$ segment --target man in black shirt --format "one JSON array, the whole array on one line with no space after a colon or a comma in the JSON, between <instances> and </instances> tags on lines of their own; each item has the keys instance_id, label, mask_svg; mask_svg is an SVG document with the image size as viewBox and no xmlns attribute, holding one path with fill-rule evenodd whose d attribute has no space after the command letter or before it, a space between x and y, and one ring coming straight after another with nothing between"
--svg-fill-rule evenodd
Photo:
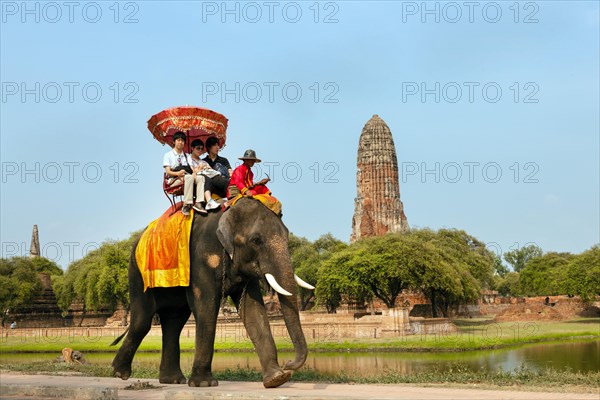
<instances>
[{"instance_id":1,"label":"man in black shirt","mask_svg":"<svg viewBox=\"0 0 600 400\"><path fill-rule=\"evenodd\" d=\"M205 190L209 190L223 198L227 198L227 191L232 170L230 163L227 159L218 155L220 148L218 139L215 137L211 137L206 140L206 150L208 154L202 160L208 163L212 169L218 171L221 175L213 178L207 184L210 188L205 186Z\"/></svg>"}]
</instances>

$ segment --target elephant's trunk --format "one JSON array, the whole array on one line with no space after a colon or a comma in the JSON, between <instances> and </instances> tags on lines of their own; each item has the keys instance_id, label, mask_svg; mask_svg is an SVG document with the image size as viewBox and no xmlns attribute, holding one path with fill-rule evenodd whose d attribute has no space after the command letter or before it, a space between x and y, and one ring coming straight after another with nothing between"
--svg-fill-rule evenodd
<instances>
[{"instance_id":1,"label":"elephant's trunk","mask_svg":"<svg viewBox=\"0 0 600 400\"><path fill-rule=\"evenodd\" d=\"M293 276L291 265L284 271L289 271L283 276L277 278L282 286L293 293L292 297L278 294L282 312L287 329L293 344L296 356L295 360L287 362L283 369L292 370L297 370L303 365L306 360L308 351L304 334L301 326L296 291L296 283Z\"/></svg>"}]
</instances>

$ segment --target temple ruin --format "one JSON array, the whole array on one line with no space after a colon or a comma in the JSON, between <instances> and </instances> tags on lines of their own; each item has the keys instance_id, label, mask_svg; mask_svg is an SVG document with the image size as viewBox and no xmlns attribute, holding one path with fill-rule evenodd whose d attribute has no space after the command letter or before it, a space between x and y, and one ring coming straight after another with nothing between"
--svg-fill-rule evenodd
<instances>
[{"instance_id":1,"label":"temple ruin","mask_svg":"<svg viewBox=\"0 0 600 400\"><path fill-rule=\"evenodd\" d=\"M18 307L10 311L7 316L8 321L16 321L18 328L53 328L73 326L104 326L107 320L113 314L108 309L101 309L97 311L87 310L81 302L75 302L71 304L67 312L63 314L58 306L56 297L52 287L51 274L44 272L37 273L41 283L41 291L34 295L30 303L25 306ZM29 256L32 258L41 256L38 226L34 224L32 234L31 245Z\"/></svg>"},{"instance_id":2,"label":"temple ruin","mask_svg":"<svg viewBox=\"0 0 600 400\"><path fill-rule=\"evenodd\" d=\"M38 227L39 226L35 225L33 227L31 243L30 252L30 257L37 257L41 255L40 251L39 236Z\"/></svg>"},{"instance_id":3,"label":"temple ruin","mask_svg":"<svg viewBox=\"0 0 600 400\"><path fill-rule=\"evenodd\" d=\"M359 140L357 156L357 196L355 200L355 212L353 217L351 243L364 237L384 235L388 233L408 231L409 227L400 198L398 164L394 142L391 131L387 125L378 115L374 115L364 126Z\"/></svg>"}]
</instances>

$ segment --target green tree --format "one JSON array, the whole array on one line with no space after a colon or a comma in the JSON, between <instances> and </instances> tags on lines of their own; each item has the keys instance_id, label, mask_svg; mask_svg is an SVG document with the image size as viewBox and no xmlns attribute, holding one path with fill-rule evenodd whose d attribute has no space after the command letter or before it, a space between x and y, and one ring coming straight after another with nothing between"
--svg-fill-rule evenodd
<instances>
[{"instance_id":1,"label":"green tree","mask_svg":"<svg viewBox=\"0 0 600 400\"><path fill-rule=\"evenodd\" d=\"M292 233L290 233L288 239L288 251L289 249L290 256L300 247L306 244L310 244L310 242L307 238L297 236Z\"/></svg>"},{"instance_id":2,"label":"green tree","mask_svg":"<svg viewBox=\"0 0 600 400\"><path fill-rule=\"evenodd\" d=\"M333 253L346 247L345 243L337 239L329 233L322 236L313 243L307 239L290 234L289 243L289 249L295 273L306 282L316 286L318 278L318 272L324 262L331 257ZM301 299L301 310L306 310L307 306L315 299L315 291L298 287Z\"/></svg>"},{"instance_id":3,"label":"green tree","mask_svg":"<svg viewBox=\"0 0 600 400\"><path fill-rule=\"evenodd\" d=\"M98 293L99 302L107 306L112 310L121 305L127 307L129 303L128 270L129 258L131 250L131 244L129 240L117 242L112 245L107 247L103 257L103 262L99 270L98 279L95 289Z\"/></svg>"},{"instance_id":4,"label":"green tree","mask_svg":"<svg viewBox=\"0 0 600 400\"><path fill-rule=\"evenodd\" d=\"M600 295L600 245L597 244L588 250L572 258L567 265L566 278L563 282L563 288L564 292L570 295L579 295L584 301L588 301L592 299L596 296Z\"/></svg>"},{"instance_id":5,"label":"green tree","mask_svg":"<svg viewBox=\"0 0 600 400\"><path fill-rule=\"evenodd\" d=\"M52 276L62 276L64 272L55 262L44 257L34 257L30 259L33 267L37 272L42 273L47 273Z\"/></svg>"},{"instance_id":6,"label":"green tree","mask_svg":"<svg viewBox=\"0 0 600 400\"><path fill-rule=\"evenodd\" d=\"M521 296L521 293L519 283L519 273L515 272L510 272L503 276L499 276L495 286L500 295L505 296L512 296L514 297Z\"/></svg>"},{"instance_id":7,"label":"green tree","mask_svg":"<svg viewBox=\"0 0 600 400\"><path fill-rule=\"evenodd\" d=\"M54 262L43 257L15 257L7 259L4 258L0 259L0 310L3 325L9 312L19 308L24 307L31 303L34 296L40 293L42 288L39 273L42 272L53 274L60 276L63 272Z\"/></svg>"},{"instance_id":8,"label":"green tree","mask_svg":"<svg viewBox=\"0 0 600 400\"><path fill-rule=\"evenodd\" d=\"M315 285L317 278L317 274L320 263L319 255L314 246L308 239L290 234L290 238L288 244L291 259L295 274L306 282ZM298 287L301 301L300 309L305 310L310 302L314 297L314 291Z\"/></svg>"},{"instance_id":9,"label":"green tree","mask_svg":"<svg viewBox=\"0 0 600 400\"><path fill-rule=\"evenodd\" d=\"M331 233L327 233L318 238L314 243L314 247L320 255L327 257L333 253L345 249L348 245L344 242L334 237Z\"/></svg>"},{"instance_id":10,"label":"green tree","mask_svg":"<svg viewBox=\"0 0 600 400\"><path fill-rule=\"evenodd\" d=\"M542 256L543 252L538 246L532 244L521 248L504 253L504 257L505 261L511 265L514 272L521 272L528 262L533 258Z\"/></svg>"},{"instance_id":11,"label":"green tree","mask_svg":"<svg viewBox=\"0 0 600 400\"><path fill-rule=\"evenodd\" d=\"M317 299L317 304L325 307L328 313L335 313L337 309L340 305L342 300L343 286L343 275L339 274L338 262L340 261L341 255L337 254L325 263L323 268L318 271L318 279L315 291L315 295Z\"/></svg>"},{"instance_id":12,"label":"green tree","mask_svg":"<svg viewBox=\"0 0 600 400\"><path fill-rule=\"evenodd\" d=\"M408 289L412 283L409 269L418 256L418 249L408 236L400 234L389 234L379 237L367 238L357 242L353 249L352 254L345 266L350 279L365 286L372 296L379 298L388 308L394 308L397 299L404 289Z\"/></svg>"},{"instance_id":13,"label":"green tree","mask_svg":"<svg viewBox=\"0 0 600 400\"><path fill-rule=\"evenodd\" d=\"M526 296L544 296L561 294L564 285L563 283L567 278L567 266L569 262L574 256L569 253L562 253L550 252L543 255L530 259L519 275L519 289L522 294Z\"/></svg>"},{"instance_id":14,"label":"green tree","mask_svg":"<svg viewBox=\"0 0 600 400\"><path fill-rule=\"evenodd\" d=\"M56 281L53 286L54 291L57 298L58 305L65 315L70 307L75 302L79 302L83 304L83 308L82 319L78 322L81 324L85 316L87 310L93 307L89 304L91 296L88 292L89 288L88 282L91 284L95 283L93 270L98 265L98 261L100 257L100 250L103 247L90 252L85 257L70 264L62 280Z\"/></svg>"},{"instance_id":15,"label":"green tree","mask_svg":"<svg viewBox=\"0 0 600 400\"><path fill-rule=\"evenodd\" d=\"M455 230L441 230L437 232L427 229L422 229L403 234L390 234L361 240L338 252L325 263L319 275L317 296L331 308L345 297L362 298L378 297L388 308L393 308L398 297L404 289L413 288L421 291L429 297L432 303L432 314L437 317L438 309L447 317L450 307L461 303L473 301L479 297L481 287L491 287L494 282L494 256L483 244L463 231Z\"/></svg>"},{"instance_id":16,"label":"green tree","mask_svg":"<svg viewBox=\"0 0 600 400\"><path fill-rule=\"evenodd\" d=\"M318 271L318 276L315 294L317 299L317 303L325 307L329 313L335 313L342 301L350 301L353 299L363 298L368 294L367 290L363 284L354 279L352 275L348 274L348 266L353 255L356 250L354 246L351 245L337 252L333 253L331 257L324 261L321 267Z\"/></svg>"},{"instance_id":17,"label":"green tree","mask_svg":"<svg viewBox=\"0 0 600 400\"><path fill-rule=\"evenodd\" d=\"M84 308L81 323L87 311L92 310L96 311L103 307L113 311L122 304L127 310L129 306L128 281L128 267L130 254L134 240L139 236L140 232L135 232L128 239L119 241L106 241L97 249L90 252L83 258L71 263L63 279L58 279L54 285L54 289L57 296L59 306L65 314L73 302L81 302Z\"/></svg>"},{"instance_id":18,"label":"green tree","mask_svg":"<svg viewBox=\"0 0 600 400\"><path fill-rule=\"evenodd\" d=\"M504 278L510 271L503 263L501 257L497 255L494 255L494 269L496 274L501 277Z\"/></svg>"},{"instance_id":19,"label":"green tree","mask_svg":"<svg viewBox=\"0 0 600 400\"><path fill-rule=\"evenodd\" d=\"M437 232L427 229L423 229L410 232L422 241L430 255L414 270L417 287L431 300L433 317L438 317L438 307L444 316L448 317L450 308L466 303L472 302L479 298L481 289L493 287L494 283L494 254L487 249L484 244L462 230L455 230L443 229Z\"/></svg>"},{"instance_id":20,"label":"green tree","mask_svg":"<svg viewBox=\"0 0 600 400\"><path fill-rule=\"evenodd\" d=\"M452 229L440 229L438 235L442 238L441 245L447 249L456 260L460 260L467 269L474 279L475 278L482 289L489 289L493 287L494 282L493 277L496 270L496 260L497 256L486 247L484 243L462 230Z\"/></svg>"}]
</instances>

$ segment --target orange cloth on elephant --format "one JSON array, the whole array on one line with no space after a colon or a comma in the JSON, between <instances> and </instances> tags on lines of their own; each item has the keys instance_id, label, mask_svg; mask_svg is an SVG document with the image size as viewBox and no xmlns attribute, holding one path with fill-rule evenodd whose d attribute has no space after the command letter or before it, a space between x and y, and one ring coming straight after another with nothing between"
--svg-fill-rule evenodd
<instances>
[{"instance_id":1,"label":"orange cloth on elephant","mask_svg":"<svg viewBox=\"0 0 600 400\"><path fill-rule=\"evenodd\" d=\"M179 211L184 203L178 203L175 213L171 207L160 217L151 223L142 235L136 249L135 257L144 282L144 292L147 288L162 287L189 286L190 272L189 242L193 218L193 209L189 218Z\"/></svg>"},{"instance_id":2,"label":"orange cloth on elephant","mask_svg":"<svg viewBox=\"0 0 600 400\"><path fill-rule=\"evenodd\" d=\"M245 194L247 190L253 195L262 194L266 195L270 195L271 193L268 188L264 185L258 185L252 188L249 187L253 185L253 173L251 169L243 163L235 169L232 174L230 183L235 184L238 189L240 193Z\"/></svg>"},{"instance_id":3,"label":"orange cloth on elephant","mask_svg":"<svg viewBox=\"0 0 600 400\"><path fill-rule=\"evenodd\" d=\"M264 206L268 208L277 215L281 215L282 206L281 202L275 197L269 194L256 194L252 198L257 200L263 204ZM237 195L237 196L230 200L230 205L233 207L238 200L244 197L242 194Z\"/></svg>"}]
</instances>

